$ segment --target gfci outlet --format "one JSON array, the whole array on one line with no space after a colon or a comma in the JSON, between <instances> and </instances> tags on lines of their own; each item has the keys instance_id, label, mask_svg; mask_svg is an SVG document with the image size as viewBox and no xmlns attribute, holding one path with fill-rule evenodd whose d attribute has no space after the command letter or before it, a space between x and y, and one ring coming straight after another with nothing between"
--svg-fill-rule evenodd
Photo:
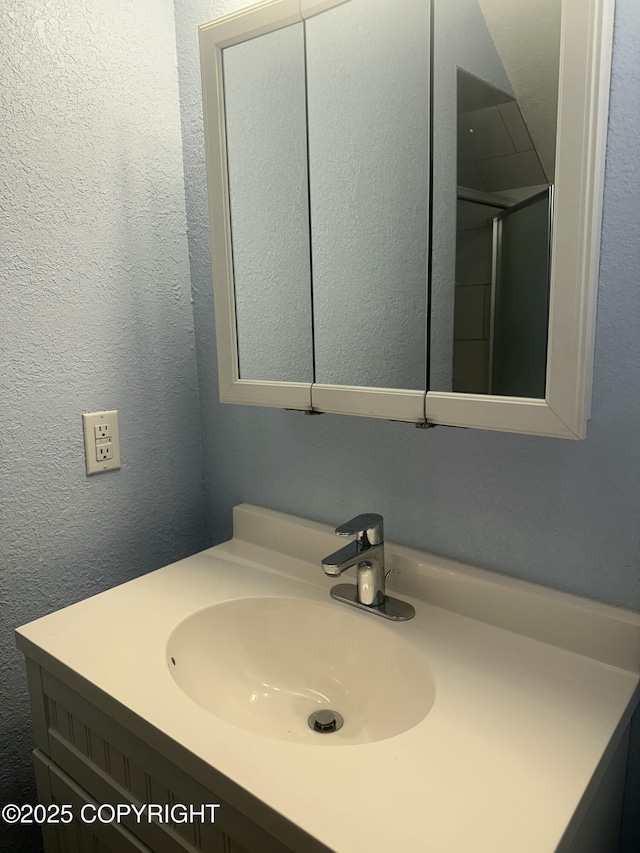
<instances>
[{"instance_id":1,"label":"gfci outlet","mask_svg":"<svg viewBox=\"0 0 640 853\"><path fill-rule=\"evenodd\" d=\"M112 437L101 441L96 444L96 459L98 462L111 459L113 458L113 446Z\"/></svg>"},{"instance_id":2,"label":"gfci outlet","mask_svg":"<svg viewBox=\"0 0 640 853\"><path fill-rule=\"evenodd\" d=\"M118 415L117 410L103 411L82 414L84 437L86 473L88 475L121 468L118 421Z\"/></svg>"}]
</instances>

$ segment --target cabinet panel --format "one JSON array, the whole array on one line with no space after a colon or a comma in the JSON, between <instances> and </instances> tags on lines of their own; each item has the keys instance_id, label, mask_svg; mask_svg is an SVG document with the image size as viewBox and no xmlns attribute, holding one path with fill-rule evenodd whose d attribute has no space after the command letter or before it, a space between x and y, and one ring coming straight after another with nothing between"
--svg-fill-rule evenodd
<instances>
[{"instance_id":1,"label":"cabinet panel","mask_svg":"<svg viewBox=\"0 0 640 853\"><path fill-rule=\"evenodd\" d=\"M214 812L214 823L207 820L213 810L206 808L205 819L186 823L176 822L136 821L134 816L124 816L120 827L142 845L140 849L163 853L291 853L291 849L277 840L266 830L189 775L55 677L29 662L28 671L32 700L43 707L42 713L34 716L34 730L40 758L69 779L92 800L100 804L131 803L137 807L143 804L183 805L221 804ZM57 852L56 844L64 843L59 852L75 851L77 844L87 845L82 826L70 833L63 829L64 841L59 842L60 832L48 833L47 848ZM40 773L38 785L41 802L52 802L45 777ZM325 849L310 838L310 846L296 848L312 851ZM263 808L267 816L261 818L267 825L269 809ZM76 853L84 853L85 847L79 846Z\"/></svg>"},{"instance_id":2,"label":"cabinet panel","mask_svg":"<svg viewBox=\"0 0 640 853\"><path fill-rule=\"evenodd\" d=\"M43 832L46 853L155 853L125 829L116 825L96 822L91 824L83 823L78 817L84 805L89 804L97 808L98 804L66 774L37 749L33 753L40 802L44 804L73 805L74 821L68 824L48 825Z\"/></svg>"}]
</instances>

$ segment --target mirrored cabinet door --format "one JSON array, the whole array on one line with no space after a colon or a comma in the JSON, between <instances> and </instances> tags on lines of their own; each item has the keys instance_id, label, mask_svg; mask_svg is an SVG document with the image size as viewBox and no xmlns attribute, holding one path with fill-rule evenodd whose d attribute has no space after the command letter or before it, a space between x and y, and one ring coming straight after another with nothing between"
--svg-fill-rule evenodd
<instances>
[{"instance_id":1,"label":"mirrored cabinet door","mask_svg":"<svg viewBox=\"0 0 640 853\"><path fill-rule=\"evenodd\" d=\"M301 22L223 49L222 55L233 273L238 351L239 379L312 383L313 375L310 250L307 154L304 31Z\"/></svg>"},{"instance_id":2,"label":"mirrored cabinet door","mask_svg":"<svg viewBox=\"0 0 640 853\"><path fill-rule=\"evenodd\" d=\"M307 156L304 29L298 0L269 0L199 26L205 143L220 400L226 402L310 410L313 377L312 314Z\"/></svg>"},{"instance_id":3,"label":"mirrored cabinet door","mask_svg":"<svg viewBox=\"0 0 640 853\"><path fill-rule=\"evenodd\" d=\"M590 405L594 327L613 14L613 0L537 0L527 3L504 3L500 0L434 0L433 216L431 372L425 412L429 422L578 438L584 437Z\"/></svg>"},{"instance_id":4,"label":"mirrored cabinet door","mask_svg":"<svg viewBox=\"0 0 640 853\"><path fill-rule=\"evenodd\" d=\"M314 314L315 382L328 385L424 390L426 386L426 334L429 184L429 3L412 0L352 0L306 20L308 124Z\"/></svg>"},{"instance_id":5,"label":"mirrored cabinet door","mask_svg":"<svg viewBox=\"0 0 640 853\"><path fill-rule=\"evenodd\" d=\"M432 315L431 390L545 399L552 213L550 188L554 181L560 50L561 0L541 0L536 4L506 4L497 0L434 0L434 229Z\"/></svg>"}]
</instances>

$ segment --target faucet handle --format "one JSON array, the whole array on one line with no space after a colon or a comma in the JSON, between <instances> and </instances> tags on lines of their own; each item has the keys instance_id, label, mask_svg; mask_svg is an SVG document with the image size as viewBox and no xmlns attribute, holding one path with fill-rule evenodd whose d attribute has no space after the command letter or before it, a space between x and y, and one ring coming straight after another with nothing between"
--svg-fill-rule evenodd
<instances>
[{"instance_id":1,"label":"faucet handle","mask_svg":"<svg viewBox=\"0 0 640 853\"><path fill-rule=\"evenodd\" d=\"M356 535L359 542L365 545L377 545L382 543L384 539L383 532L383 516L373 513L369 513L360 515L341 525L334 530L336 534L342 536L349 536Z\"/></svg>"}]
</instances>

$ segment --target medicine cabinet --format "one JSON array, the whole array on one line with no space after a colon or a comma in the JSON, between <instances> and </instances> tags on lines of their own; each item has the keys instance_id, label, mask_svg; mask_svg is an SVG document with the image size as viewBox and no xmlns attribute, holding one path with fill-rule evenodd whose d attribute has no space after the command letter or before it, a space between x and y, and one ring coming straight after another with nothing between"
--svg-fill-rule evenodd
<instances>
[{"instance_id":1,"label":"medicine cabinet","mask_svg":"<svg viewBox=\"0 0 640 853\"><path fill-rule=\"evenodd\" d=\"M220 397L225 402L376 417L427 425L440 424L572 438L585 438L590 402L614 0L268 0L200 26L200 46Z\"/></svg>"}]
</instances>

